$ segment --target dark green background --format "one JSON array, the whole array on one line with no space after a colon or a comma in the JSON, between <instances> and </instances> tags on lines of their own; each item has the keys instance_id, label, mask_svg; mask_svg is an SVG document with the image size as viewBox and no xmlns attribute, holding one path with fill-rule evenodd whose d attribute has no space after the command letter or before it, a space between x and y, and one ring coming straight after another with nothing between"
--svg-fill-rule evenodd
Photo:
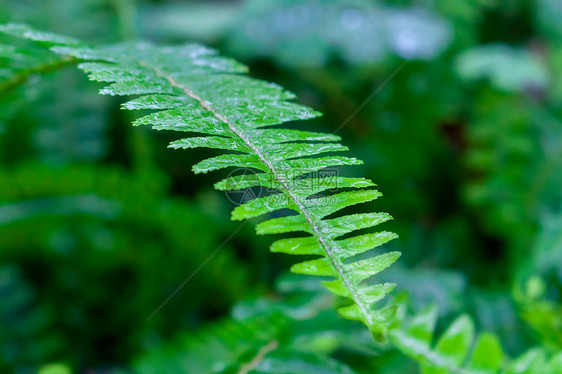
<instances>
[{"instance_id":1,"label":"dark green background","mask_svg":"<svg viewBox=\"0 0 562 374\"><path fill-rule=\"evenodd\" d=\"M545 345L556 351L562 348L562 323L556 315L562 291L562 7L558 0L326 1L208 1L200 2L109 0L0 0L0 22L26 22L34 27L101 43L143 38L159 43L203 42L250 66L252 76L281 84L298 95L299 101L325 113L322 118L294 126L332 133L338 129L351 154L366 161L355 173L374 180L384 195L373 207L392 214L396 220L383 226L401 237L387 245L404 253L400 261L380 277L398 283L398 290L408 291L414 311L431 302L437 303L444 324L463 311L473 315L479 328L499 333L509 354L517 354L533 345ZM148 317L240 225L229 221L232 202L211 187L222 175L193 176L189 166L214 152L183 152L165 148L174 135L130 126L133 115L119 110L120 99L96 95L98 86L72 67L40 77L32 76L23 86L0 93L0 372L30 373L46 363L60 362L78 372L105 373L146 361L166 343L172 355L181 355L189 347L177 339L227 315L235 301L280 296L273 283L296 260L267 252L272 238L255 236L252 225L245 225L152 319ZM346 356L348 363L361 372L399 372L407 359L388 349L375 355ZM526 285L530 276L539 276L545 288L534 294ZM541 312L533 303L545 297L553 308ZM167 359L153 359L164 367ZM5 59L0 53L0 72Z\"/></svg>"}]
</instances>

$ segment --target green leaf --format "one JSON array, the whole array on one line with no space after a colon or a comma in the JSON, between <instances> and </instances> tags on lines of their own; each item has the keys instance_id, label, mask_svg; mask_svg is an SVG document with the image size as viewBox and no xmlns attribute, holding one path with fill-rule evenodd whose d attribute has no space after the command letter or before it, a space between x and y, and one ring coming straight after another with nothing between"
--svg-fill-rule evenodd
<instances>
[{"instance_id":1,"label":"green leaf","mask_svg":"<svg viewBox=\"0 0 562 374\"><path fill-rule=\"evenodd\" d=\"M560 352L551 358L546 367L546 372L553 373L562 373L562 352Z\"/></svg>"},{"instance_id":2,"label":"green leaf","mask_svg":"<svg viewBox=\"0 0 562 374\"><path fill-rule=\"evenodd\" d=\"M229 167L236 167L243 168L245 167L259 169L267 172L267 168L260 161L257 156L250 154L227 154L225 155L217 156L202 161L192 167L192 169L196 174L200 173L204 173Z\"/></svg>"},{"instance_id":3,"label":"green leaf","mask_svg":"<svg viewBox=\"0 0 562 374\"><path fill-rule=\"evenodd\" d=\"M268 196L262 198L258 198L237 207L232 211L232 220L240 220L258 217L262 215L282 209L292 209L296 211L298 208L294 202L284 194L276 194Z\"/></svg>"},{"instance_id":4,"label":"green leaf","mask_svg":"<svg viewBox=\"0 0 562 374\"><path fill-rule=\"evenodd\" d=\"M121 105L123 109L132 110L145 110L166 109L170 109L182 107L186 106L187 102L193 104L192 99L183 97L168 95L155 94L153 95L149 95L138 97L137 99L131 100Z\"/></svg>"},{"instance_id":5,"label":"green leaf","mask_svg":"<svg viewBox=\"0 0 562 374\"><path fill-rule=\"evenodd\" d=\"M549 72L539 57L528 51L514 49L506 45L497 45L491 45L481 46L465 52L458 57L456 63L456 67L459 74L464 78L473 80L485 78L489 78L493 85L503 90L510 91L517 91L529 87L547 88L549 80Z\"/></svg>"},{"instance_id":6,"label":"green leaf","mask_svg":"<svg viewBox=\"0 0 562 374\"><path fill-rule=\"evenodd\" d=\"M256 227L257 233L261 235L264 234L275 234L292 232L301 231L307 232L313 235L314 232L310 225L302 215L293 215L295 216L290 216L272 219L264 222L259 223ZM272 248L273 251L273 245Z\"/></svg>"},{"instance_id":7,"label":"green leaf","mask_svg":"<svg viewBox=\"0 0 562 374\"><path fill-rule=\"evenodd\" d=\"M186 149L195 148L199 148L203 147L208 148L221 149L234 151L238 150L243 151L250 151L245 145L235 138L218 137L210 136L208 137L194 137L182 139L175 141L170 143L169 148L180 149L178 148Z\"/></svg>"},{"instance_id":8,"label":"green leaf","mask_svg":"<svg viewBox=\"0 0 562 374\"><path fill-rule=\"evenodd\" d=\"M306 238L301 238L285 239L279 240L275 242L271 245L271 251L275 253L284 253L296 255L317 255L321 256L323 253L321 245L316 237L308 237Z\"/></svg>"},{"instance_id":9,"label":"green leaf","mask_svg":"<svg viewBox=\"0 0 562 374\"><path fill-rule=\"evenodd\" d=\"M294 265L291 267L291 271L298 274L314 275L321 276L338 276L334 270L330 260L327 258L321 258L321 259L302 262Z\"/></svg>"},{"instance_id":10,"label":"green leaf","mask_svg":"<svg viewBox=\"0 0 562 374\"><path fill-rule=\"evenodd\" d=\"M396 261L401 256L400 252L392 251L394 252L389 252L367 259L354 262L353 263L344 265L345 270L350 273L351 279L358 284L358 283L383 270Z\"/></svg>"},{"instance_id":11,"label":"green leaf","mask_svg":"<svg viewBox=\"0 0 562 374\"><path fill-rule=\"evenodd\" d=\"M380 232L373 234L366 234L358 236L353 237L348 239L340 240L336 241L340 247L344 249L349 256L350 257L354 255L359 254L384 244L393 239L397 238L397 235L395 233L387 232Z\"/></svg>"},{"instance_id":12,"label":"green leaf","mask_svg":"<svg viewBox=\"0 0 562 374\"><path fill-rule=\"evenodd\" d=\"M412 319L407 330L407 333L414 338L422 342L427 343L427 347L431 346L433 334L435 327L437 319L437 310L434 305L430 305L423 310Z\"/></svg>"},{"instance_id":13,"label":"green leaf","mask_svg":"<svg viewBox=\"0 0 562 374\"><path fill-rule=\"evenodd\" d=\"M501 366L503 358L503 351L498 337L490 333L483 333L478 339L475 345L474 351L473 351L470 363L471 367L475 369L492 370L496 370Z\"/></svg>"},{"instance_id":14,"label":"green leaf","mask_svg":"<svg viewBox=\"0 0 562 374\"><path fill-rule=\"evenodd\" d=\"M508 374L531 374L543 372L542 370L546 365L546 357L545 353L542 349L536 348L537 349L532 349L526 352L508 365L507 370Z\"/></svg>"},{"instance_id":15,"label":"green leaf","mask_svg":"<svg viewBox=\"0 0 562 374\"><path fill-rule=\"evenodd\" d=\"M436 350L448 358L453 365L459 365L464 361L466 357L474 336L474 325L471 319L466 315L462 315L454 321L440 338L437 343Z\"/></svg>"},{"instance_id":16,"label":"green leaf","mask_svg":"<svg viewBox=\"0 0 562 374\"><path fill-rule=\"evenodd\" d=\"M376 199L382 195L381 193L375 190L360 190L356 191L348 191L337 194L331 196L314 198L304 201L305 207L310 209L315 216L319 218L323 218L344 208L354 205L371 201Z\"/></svg>"},{"instance_id":17,"label":"green leaf","mask_svg":"<svg viewBox=\"0 0 562 374\"><path fill-rule=\"evenodd\" d=\"M344 216L328 220L324 220L321 229L326 231L329 238L334 239L354 231L375 226L393 218L390 215L385 213L367 213L363 214L357 214Z\"/></svg>"}]
</instances>

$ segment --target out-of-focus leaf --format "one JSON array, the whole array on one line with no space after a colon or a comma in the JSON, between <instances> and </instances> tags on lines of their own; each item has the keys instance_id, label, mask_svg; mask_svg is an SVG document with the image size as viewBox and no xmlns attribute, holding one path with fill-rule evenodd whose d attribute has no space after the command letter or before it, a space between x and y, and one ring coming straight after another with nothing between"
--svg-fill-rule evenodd
<instances>
[{"instance_id":1,"label":"out-of-focus leaf","mask_svg":"<svg viewBox=\"0 0 562 374\"><path fill-rule=\"evenodd\" d=\"M470 361L470 365L475 369L490 370L494 370L501 366L503 358L503 350L497 336L490 333L484 333L480 335L475 344Z\"/></svg>"},{"instance_id":2,"label":"out-of-focus leaf","mask_svg":"<svg viewBox=\"0 0 562 374\"><path fill-rule=\"evenodd\" d=\"M71 369L67 366L63 364L50 364L44 366L40 368L38 374L70 374L72 373Z\"/></svg>"},{"instance_id":3,"label":"out-of-focus leaf","mask_svg":"<svg viewBox=\"0 0 562 374\"><path fill-rule=\"evenodd\" d=\"M544 63L537 56L526 50L515 49L505 45L501 45L497 44L478 47L463 53L456 59L456 69L460 76L468 80L489 79L492 84L500 89L508 91L520 91L526 88L545 89L549 83L550 77L549 73Z\"/></svg>"},{"instance_id":4,"label":"out-of-focus leaf","mask_svg":"<svg viewBox=\"0 0 562 374\"><path fill-rule=\"evenodd\" d=\"M319 67L335 55L352 64L362 64L378 62L390 55L396 55L405 59L424 60L435 58L450 44L451 30L447 21L427 9L419 7L393 7L352 0L326 1L316 0L312 1L294 0L281 2L269 0L247 0L242 7L218 7L214 4L204 5L191 5L160 7L154 15L150 9L146 10L147 25L152 28L154 17L159 28L154 27L151 31L167 35L181 36L205 41L220 39L225 39L235 55L246 57L272 57L281 64L291 66Z\"/></svg>"}]
</instances>

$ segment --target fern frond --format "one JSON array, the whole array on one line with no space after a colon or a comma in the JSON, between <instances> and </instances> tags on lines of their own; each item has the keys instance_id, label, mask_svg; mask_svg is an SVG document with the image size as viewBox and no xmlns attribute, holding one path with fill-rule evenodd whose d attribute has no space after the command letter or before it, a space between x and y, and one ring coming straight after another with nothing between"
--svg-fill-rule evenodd
<instances>
[{"instance_id":1,"label":"fern frond","mask_svg":"<svg viewBox=\"0 0 562 374\"><path fill-rule=\"evenodd\" d=\"M392 343L403 353L419 362L423 374L496 374L500 373L513 374L521 374L558 373L562 372L562 352L549 357L542 347L531 349L516 359L510 360L504 353L500 342L497 336L484 331L475 341L474 323L470 317L466 315L459 316L433 344L433 338L437 315L436 308L432 306L425 309L413 318L400 329L391 330L389 335Z\"/></svg>"},{"instance_id":2,"label":"fern frond","mask_svg":"<svg viewBox=\"0 0 562 374\"><path fill-rule=\"evenodd\" d=\"M317 373L336 374L354 374L353 369L322 352L316 352L302 347L302 342L298 322L288 318L279 313L267 313L242 320L228 319L213 324L195 333L181 335L176 341L151 350L147 355L139 360L135 366L135 372L140 374L211 373L231 374L266 373L279 373L279 367L286 373L313 374ZM298 336L292 335L298 331Z\"/></svg>"},{"instance_id":3,"label":"fern frond","mask_svg":"<svg viewBox=\"0 0 562 374\"><path fill-rule=\"evenodd\" d=\"M69 56L58 55L44 48L41 48L34 45L16 45L5 44L0 41L0 94L13 88L27 81L29 77L35 74L43 74L74 64L77 60ZM73 39L60 37L59 42L71 43ZM19 36L25 37L24 28L20 28ZM12 26L11 30L16 33L18 29Z\"/></svg>"},{"instance_id":4,"label":"fern frond","mask_svg":"<svg viewBox=\"0 0 562 374\"><path fill-rule=\"evenodd\" d=\"M249 373L300 373L304 374L311 373L350 374L355 372L341 360L341 352L372 355L380 345L373 341L361 327L339 317L326 302L329 298L328 293L320 288L318 283L310 284L310 279L296 275L290 275L277 280L275 296L255 299L242 300L233 307L230 317L213 322L194 332L180 332L176 338L159 346L152 347L137 362L134 371L142 374L161 373Z\"/></svg>"},{"instance_id":5,"label":"fern frond","mask_svg":"<svg viewBox=\"0 0 562 374\"><path fill-rule=\"evenodd\" d=\"M135 371L142 374L161 373L211 373L222 372L225 368L238 364L244 364L248 353L277 339L279 334L287 323L287 319L276 313L274 316L257 317L243 321L229 319L212 324L195 333L181 335L172 343L153 349L135 365Z\"/></svg>"},{"instance_id":6,"label":"fern frond","mask_svg":"<svg viewBox=\"0 0 562 374\"><path fill-rule=\"evenodd\" d=\"M177 47L159 47L146 43L116 45L97 48L72 40L68 42L56 35L39 33L21 25L5 25L0 31L40 42L56 53L83 61L79 67L88 73L91 80L109 83L100 93L111 95L140 95L122 106L126 109L145 109L157 111L135 121L134 125L149 125L158 130L164 129L204 135L177 140L169 146L175 148L193 148L204 147L230 151L224 154L204 160L193 166L194 173L204 173L229 167L255 169L255 174L228 178L217 183L215 188L226 191L261 186L275 191L271 195L254 199L235 208L232 213L233 220L251 219L283 209L292 210L294 215L266 220L257 226L258 234L304 232L309 236L280 240L272 244L272 251L292 254L315 255L320 258L293 265L292 269L295 273L333 277L325 285L331 292L352 299L352 304L339 310L344 317L364 322L376 338L383 339L396 306L375 310L373 306L394 288L393 284L366 285L364 281L392 264L399 256L399 252L389 252L365 259L357 256L396 237L393 233L385 232L348 237L351 232L375 226L392 218L384 213L335 216L334 214L350 206L375 200L382 194L371 188L375 185L368 179L338 177L334 180L320 175L319 171L327 168L361 164L361 160L332 154L348 149L337 142L341 139L334 135L272 127L289 121L304 120L317 117L320 113L291 101L296 96L277 85L248 77L246 67L233 60L218 55L214 50L194 44ZM332 195L325 193L334 189L346 190Z\"/></svg>"}]
</instances>

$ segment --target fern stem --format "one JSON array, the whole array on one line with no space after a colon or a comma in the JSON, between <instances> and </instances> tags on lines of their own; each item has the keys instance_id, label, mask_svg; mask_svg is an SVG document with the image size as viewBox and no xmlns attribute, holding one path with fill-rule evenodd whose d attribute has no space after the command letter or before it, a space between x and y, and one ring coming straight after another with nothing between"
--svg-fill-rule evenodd
<instances>
[{"instance_id":1,"label":"fern stem","mask_svg":"<svg viewBox=\"0 0 562 374\"><path fill-rule=\"evenodd\" d=\"M153 69L157 75L167 79L170 84L179 89L187 96L199 102L201 106L210 112L219 120L228 126L230 130L240 138L248 148L252 150L264 165L269 169L276 179L284 189L286 194L296 205L299 211L304 217L319 241L334 270L337 272L351 294L353 300L358 306L369 326L373 324L372 317L368 311L367 307L358 294L356 289L346 275L340 263L334 256L330 247L327 243L329 239L324 236L301 201L292 191L290 187L277 169L271 164L260 150L245 134L226 118L218 112L207 102L186 86L176 81L172 75L165 72L157 67L151 66L142 60L140 64L145 67ZM334 242L333 245L338 245Z\"/></svg>"},{"instance_id":2,"label":"fern stem","mask_svg":"<svg viewBox=\"0 0 562 374\"><path fill-rule=\"evenodd\" d=\"M277 340L273 340L259 350L255 357L250 361L241 367L237 374L246 374L253 370L257 368L260 363L264 360L266 355L279 347L279 343Z\"/></svg>"},{"instance_id":3,"label":"fern stem","mask_svg":"<svg viewBox=\"0 0 562 374\"><path fill-rule=\"evenodd\" d=\"M72 57L65 57L62 59L49 64L41 65L28 69L22 71L21 74L18 74L0 86L0 93L7 91L25 83L31 75L36 74L43 74L55 71L71 65L77 64L80 61L76 58Z\"/></svg>"},{"instance_id":4,"label":"fern stem","mask_svg":"<svg viewBox=\"0 0 562 374\"><path fill-rule=\"evenodd\" d=\"M455 365L453 365L434 351L426 347L422 346L414 339L405 334L401 331L397 329L392 332L395 337L401 339L402 341L407 343L409 349L413 350L418 355L424 358L432 364L434 368L445 369L450 373L457 374L478 374L478 372L461 368Z\"/></svg>"}]
</instances>

